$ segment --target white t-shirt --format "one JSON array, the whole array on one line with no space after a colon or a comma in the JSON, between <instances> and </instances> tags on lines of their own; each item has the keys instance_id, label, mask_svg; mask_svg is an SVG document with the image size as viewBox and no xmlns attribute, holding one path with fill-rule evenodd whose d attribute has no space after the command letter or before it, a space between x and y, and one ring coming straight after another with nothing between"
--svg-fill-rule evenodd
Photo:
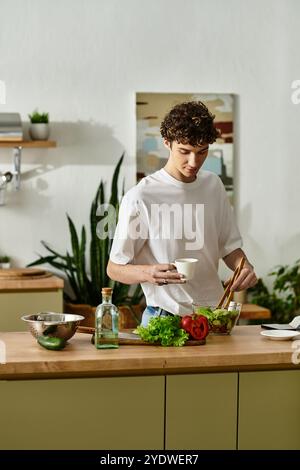
<instances>
[{"instance_id":1,"label":"white t-shirt","mask_svg":"<svg viewBox=\"0 0 300 470\"><path fill-rule=\"evenodd\" d=\"M124 265L129 263L138 265L172 263L178 258L195 258L199 259L194 277L183 284L171 284L160 286L145 282L141 284L146 298L147 305L160 307L174 314L184 315L191 312L192 302L200 302L204 305L216 305L223 293L223 288L218 275L218 264L220 259L243 245L225 189L219 177L211 172L200 170L194 182L186 183L179 181L162 169L143 179L125 194L122 200L119 213L119 219L114 238L110 255L111 262Z\"/></svg>"}]
</instances>

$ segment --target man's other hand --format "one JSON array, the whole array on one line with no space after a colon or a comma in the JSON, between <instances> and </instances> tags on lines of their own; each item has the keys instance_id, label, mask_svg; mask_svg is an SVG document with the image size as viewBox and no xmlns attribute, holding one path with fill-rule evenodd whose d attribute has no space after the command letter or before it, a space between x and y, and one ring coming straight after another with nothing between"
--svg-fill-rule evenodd
<instances>
[{"instance_id":1,"label":"man's other hand","mask_svg":"<svg viewBox=\"0 0 300 470\"><path fill-rule=\"evenodd\" d=\"M246 264L242 270L241 270L240 274L231 287L231 291L241 291L252 287L256 284L258 280L253 267L250 263L246 263Z\"/></svg>"}]
</instances>

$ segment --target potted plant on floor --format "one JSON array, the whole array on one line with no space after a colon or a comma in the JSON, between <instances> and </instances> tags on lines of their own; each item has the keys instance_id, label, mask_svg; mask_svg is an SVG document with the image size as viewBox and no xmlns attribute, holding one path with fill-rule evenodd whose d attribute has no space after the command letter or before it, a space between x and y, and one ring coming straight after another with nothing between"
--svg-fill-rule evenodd
<instances>
[{"instance_id":1,"label":"potted plant on floor","mask_svg":"<svg viewBox=\"0 0 300 470\"><path fill-rule=\"evenodd\" d=\"M50 132L49 121L49 114L47 113L39 113L36 109L33 113L28 115L31 123L29 128L29 132L32 139L33 140L48 140Z\"/></svg>"},{"instance_id":2,"label":"potted plant on floor","mask_svg":"<svg viewBox=\"0 0 300 470\"><path fill-rule=\"evenodd\" d=\"M272 314L272 318L268 321L271 323L289 323L295 316L300 314L300 258L291 265L281 265L272 270L268 275L273 277L273 284L269 289L265 284L262 279L259 279L257 284L248 290L251 302L258 304L271 310ZM267 322L262 320L263 324Z\"/></svg>"},{"instance_id":3,"label":"potted plant on floor","mask_svg":"<svg viewBox=\"0 0 300 470\"><path fill-rule=\"evenodd\" d=\"M82 314L86 319L80 324L84 326L94 327L94 317L96 306L101 303L101 287L113 287L113 303L119 308L120 316L120 328L133 328L140 322L142 308L140 304L143 299L143 294L140 285L132 286L113 281L107 276L106 269L112 242L111 238L98 238L96 231L97 224L105 217L97 215L97 208L106 201L103 181L101 181L91 205L90 214L90 243L89 247L90 273L86 270L86 254L87 250L86 235L86 228L82 225L80 237L78 234L72 219L67 215L72 250L62 254L55 250L45 241L41 242L48 252L48 256L42 256L27 266L34 266L47 263L56 269L61 270L67 278L72 291L72 296L65 292L65 312ZM112 181L109 203L114 206L117 216L119 207L118 186L119 171L123 160L123 153L115 169Z\"/></svg>"}]
</instances>

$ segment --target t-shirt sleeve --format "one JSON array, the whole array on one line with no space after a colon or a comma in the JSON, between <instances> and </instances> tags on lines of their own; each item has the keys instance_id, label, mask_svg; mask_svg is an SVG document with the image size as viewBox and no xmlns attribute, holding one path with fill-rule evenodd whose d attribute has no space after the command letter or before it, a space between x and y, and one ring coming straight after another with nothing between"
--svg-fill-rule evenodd
<instances>
[{"instance_id":1,"label":"t-shirt sleeve","mask_svg":"<svg viewBox=\"0 0 300 470\"><path fill-rule=\"evenodd\" d=\"M223 258L235 250L242 247L242 240L234 215L233 210L230 204L228 196L224 187L222 187L222 200L222 209L220 221L219 244L219 254L220 258Z\"/></svg>"},{"instance_id":2,"label":"t-shirt sleeve","mask_svg":"<svg viewBox=\"0 0 300 470\"><path fill-rule=\"evenodd\" d=\"M110 254L110 260L117 264L134 264L134 258L142 248L145 242L147 237L145 234L145 223L143 219L140 207L139 202L135 197L125 195L122 200L120 205L118 222L114 236Z\"/></svg>"}]
</instances>

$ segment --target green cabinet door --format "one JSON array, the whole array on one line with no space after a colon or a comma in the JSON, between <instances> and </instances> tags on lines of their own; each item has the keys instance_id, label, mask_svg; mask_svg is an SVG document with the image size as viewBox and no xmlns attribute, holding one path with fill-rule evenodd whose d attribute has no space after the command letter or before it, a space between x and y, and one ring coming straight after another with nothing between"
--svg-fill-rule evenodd
<instances>
[{"instance_id":1,"label":"green cabinet door","mask_svg":"<svg viewBox=\"0 0 300 470\"><path fill-rule=\"evenodd\" d=\"M163 449L164 411L164 377L125 377L116 378L66 379L15 381L0 381L0 449L137 449Z\"/></svg>"},{"instance_id":2,"label":"green cabinet door","mask_svg":"<svg viewBox=\"0 0 300 470\"><path fill-rule=\"evenodd\" d=\"M53 291L35 292L22 292L18 291L14 292L0 292L0 331L23 331L27 330L26 324L21 320L21 316L27 314L35 314L44 311L63 312L63 292L61 288Z\"/></svg>"},{"instance_id":3,"label":"green cabinet door","mask_svg":"<svg viewBox=\"0 0 300 470\"><path fill-rule=\"evenodd\" d=\"M239 384L239 424L238 449L265 449L269 450L280 449L300 449L300 371L269 371L240 373Z\"/></svg>"},{"instance_id":4,"label":"green cabinet door","mask_svg":"<svg viewBox=\"0 0 300 470\"><path fill-rule=\"evenodd\" d=\"M236 449L237 413L237 373L217 373L213 374L203 374L167 376L166 381L166 449Z\"/></svg>"}]
</instances>

